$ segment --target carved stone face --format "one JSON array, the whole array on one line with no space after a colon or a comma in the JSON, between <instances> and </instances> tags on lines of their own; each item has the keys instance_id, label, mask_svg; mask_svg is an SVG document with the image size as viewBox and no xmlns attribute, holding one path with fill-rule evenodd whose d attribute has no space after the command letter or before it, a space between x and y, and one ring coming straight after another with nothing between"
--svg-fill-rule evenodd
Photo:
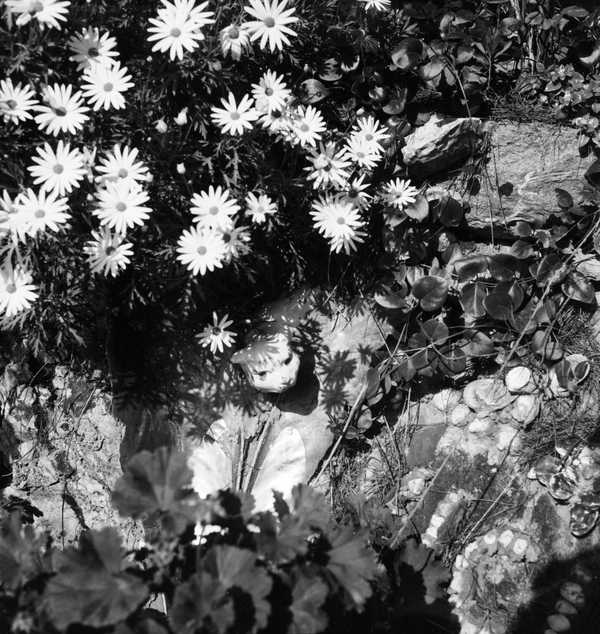
<instances>
[{"instance_id":1,"label":"carved stone face","mask_svg":"<svg viewBox=\"0 0 600 634\"><path fill-rule=\"evenodd\" d=\"M293 351L286 336L280 333L260 336L232 356L232 362L241 365L251 385L259 391L271 393L281 393L295 385L300 365L300 359L297 353Z\"/></svg>"}]
</instances>

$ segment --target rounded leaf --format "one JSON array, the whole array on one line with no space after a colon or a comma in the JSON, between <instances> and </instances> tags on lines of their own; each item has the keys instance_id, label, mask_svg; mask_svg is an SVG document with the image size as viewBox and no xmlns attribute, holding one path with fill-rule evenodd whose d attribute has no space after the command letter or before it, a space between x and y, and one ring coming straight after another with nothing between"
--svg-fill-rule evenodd
<instances>
[{"instance_id":1,"label":"rounded leaf","mask_svg":"<svg viewBox=\"0 0 600 634\"><path fill-rule=\"evenodd\" d=\"M421 308L428 312L438 310L445 304L448 294L449 285L446 279L436 276L423 276L414 283L412 290L413 296L420 301Z\"/></svg>"},{"instance_id":2,"label":"rounded leaf","mask_svg":"<svg viewBox=\"0 0 600 634\"><path fill-rule=\"evenodd\" d=\"M413 68L418 64L423 52L423 45L420 39L414 38L404 38L391 53L392 61L395 66L401 70L409 70Z\"/></svg>"},{"instance_id":3,"label":"rounded leaf","mask_svg":"<svg viewBox=\"0 0 600 634\"><path fill-rule=\"evenodd\" d=\"M559 343L553 340L548 331L538 330L534 334L531 340L530 347L532 351L549 361L559 361L563 356L563 350Z\"/></svg>"},{"instance_id":4,"label":"rounded leaf","mask_svg":"<svg viewBox=\"0 0 600 634\"><path fill-rule=\"evenodd\" d=\"M486 296L486 291L482 284L478 282L465 284L461 290L460 302L465 313L475 318L481 318L487 313L483 302Z\"/></svg>"},{"instance_id":5,"label":"rounded leaf","mask_svg":"<svg viewBox=\"0 0 600 634\"><path fill-rule=\"evenodd\" d=\"M409 217L420 222L424 220L428 217L429 213L429 204L426 198L423 195L419 194L415 198L415 202L407 205L404 209L404 213Z\"/></svg>"},{"instance_id":6,"label":"rounded leaf","mask_svg":"<svg viewBox=\"0 0 600 634\"><path fill-rule=\"evenodd\" d=\"M483 301L484 306L489 316L495 319L503 321L510 321L513 316L513 303L511 297L506 293L496 291L486 296Z\"/></svg>"}]
</instances>

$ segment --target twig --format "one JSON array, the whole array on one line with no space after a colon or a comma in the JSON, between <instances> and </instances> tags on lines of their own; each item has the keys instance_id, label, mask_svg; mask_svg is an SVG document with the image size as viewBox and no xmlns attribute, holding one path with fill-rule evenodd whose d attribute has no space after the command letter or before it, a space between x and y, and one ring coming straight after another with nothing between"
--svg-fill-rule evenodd
<instances>
[{"instance_id":1,"label":"twig","mask_svg":"<svg viewBox=\"0 0 600 634\"><path fill-rule=\"evenodd\" d=\"M336 441L327 458L317 475L312 477L308 483L319 479L327 469L338 449L350 426L354 418L366 395L368 388L368 383L366 380L364 384L356 398L354 403L348 415L341 434Z\"/></svg>"}]
</instances>

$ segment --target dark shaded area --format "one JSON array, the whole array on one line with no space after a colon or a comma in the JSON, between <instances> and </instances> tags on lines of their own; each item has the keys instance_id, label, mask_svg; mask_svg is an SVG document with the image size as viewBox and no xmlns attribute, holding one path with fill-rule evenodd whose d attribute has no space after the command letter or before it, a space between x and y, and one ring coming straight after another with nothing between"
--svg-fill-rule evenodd
<instances>
[{"instance_id":1,"label":"dark shaded area","mask_svg":"<svg viewBox=\"0 0 600 634\"><path fill-rule=\"evenodd\" d=\"M572 582L582 586L585 597L585 604L577 613L568 617L571 625L570 631L574 634L597 634L600 627L600 546L583 549L575 556L566 559L554 558L538 571L532 580L531 587L533 598L528 604L519 609L516 619L509 629L509 634L528 634L545 631L548 627L546 620L549 615L556 613L555 604L561 597L560 593L561 587L565 582Z\"/></svg>"}]
</instances>

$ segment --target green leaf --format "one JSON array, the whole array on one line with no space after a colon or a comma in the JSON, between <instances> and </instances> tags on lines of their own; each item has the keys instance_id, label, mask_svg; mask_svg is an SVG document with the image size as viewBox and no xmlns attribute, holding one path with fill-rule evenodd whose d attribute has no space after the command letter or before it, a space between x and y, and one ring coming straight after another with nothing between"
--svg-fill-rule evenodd
<instances>
[{"instance_id":1,"label":"green leaf","mask_svg":"<svg viewBox=\"0 0 600 634\"><path fill-rule=\"evenodd\" d=\"M266 569L257 565L259 559L252 551L232 546L215 546L209 552L203 562L203 568L214 576L225 589L237 587L252 597L256 630L266 627L271 610L270 603L266 600L271 591L272 585L272 580Z\"/></svg>"},{"instance_id":2,"label":"green leaf","mask_svg":"<svg viewBox=\"0 0 600 634\"><path fill-rule=\"evenodd\" d=\"M559 361L563 356L563 350L559 343L552 339L549 331L538 330L533 334L530 344L531 350L549 361Z\"/></svg>"},{"instance_id":3,"label":"green leaf","mask_svg":"<svg viewBox=\"0 0 600 634\"><path fill-rule=\"evenodd\" d=\"M535 264L530 266L530 271L535 278L538 286L543 287L556 284L562 281L566 275L567 270L559 256L555 253L551 253L543 258L541 262L536 266Z\"/></svg>"},{"instance_id":4,"label":"green leaf","mask_svg":"<svg viewBox=\"0 0 600 634\"><path fill-rule=\"evenodd\" d=\"M488 258L488 266L492 277L501 282L508 281L513 281L520 268L519 260L515 256L508 254L496 254Z\"/></svg>"},{"instance_id":5,"label":"green leaf","mask_svg":"<svg viewBox=\"0 0 600 634\"><path fill-rule=\"evenodd\" d=\"M449 331L445 323L437 319L431 319L420 325L420 327L422 332L425 337L427 343L431 342L435 345L442 345L448 339Z\"/></svg>"},{"instance_id":6,"label":"green leaf","mask_svg":"<svg viewBox=\"0 0 600 634\"><path fill-rule=\"evenodd\" d=\"M160 516L163 530L179 534L190 524L195 521L196 496L189 490L192 474L184 455L175 452L165 447L161 447L153 453L146 451L136 454L126 466L124 473L115 485L112 495L112 503L122 515L134 518Z\"/></svg>"},{"instance_id":7,"label":"green leaf","mask_svg":"<svg viewBox=\"0 0 600 634\"><path fill-rule=\"evenodd\" d=\"M20 512L13 512L1 521L0 528L0 586L5 590L13 591L42 574L51 570L50 554L46 547L47 538L43 535L37 536L32 526L23 526Z\"/></svg>"},{"instance_id":8,"label":"green leaf","mask_svg":"<svg viewBox=\"0 0 600 634\"><path fill-rule=\"evenodd\" d=\"M278 564L287 563L299 555L304 555L308 549L308 539L314 530L304 523L296 516L287 516L278 523L272 513L260 513L254 521L260 531L256 536L257 551L274 563Z\"/></svg>"},{"instance_id":9,"label":"green leaf","mask_svg":"<svg viewBox=\"0 0 600 634\"><path fill-rule=\"evenodd\" d=\"M293 617L293 622L287 634L318 634L326 629L328 622L327 616L321 608L327 598L329 587L315 574L309 575L304 571L308 569L300 569L292 590L292 603L290 607Z\"/></svg>"},{"instance_id":10,"label":"green leaf","mask_svg":"<svg viewBox=\"0 0 600 634\"><path fill-rule=\"evenodd\" d=\"M375 302L384 309L393 310L403 309L408 307L408 303L406 299L406 292L398 292L400 293L376 294L374 297Z\"/></svg>"},{"instance_id":11,"label":"green leaf","mask_svg":"<svg viewBox=\"0 0 600 634\"><path fill-rule=\"evenodd\" d=\"M503 321L508 321L512 320L514 307L511 297L507 293L495 291L484 298L483 303L488 314L491 318Z\"/></svg>"},{"instance_id":12,"label":"green leaf","mask_svg":"<svg viewBox=\"0 0 600 634\"><path fill-rule=\"evenodd\" d=\"M423 45L420 39L414 38L406 38L401 40L397 47L392 51L391 55L393 64L401 70L408 70L414 68L418 63L421 57L423 50Z\"/></svg>"},{"instance_id":13,"label":"green leaf","mask_svg":"<svg viewBox=\"0 0 600 634\"><path fill-rule=\"evenodd\" d=\"M78 548L68 548L61 552L56 552L56 567L58 572L49 582L44 593L44 603L51 621L57 629L63 630L72 624L81 624L86 626L100 628L115 624L125 619L131 614L148 598L149 592L145 584L138 578L124 571L124 563L120 537L116 530L111 528L105 528L98 531L89 531L81 535Z\"/></svg>"},{"instance_id":14,"label":"green leaf","mask_svg":"<svg viewBox=\"0 0 600 634\"><path fill-rule=\"evenodd\" d=\"M480 255L472 256L454 262L454 266L459 278L459 282L466 282L475 279L480 276L485 276L489 273L488 266L488 260L486 256Z\"/></svg>"},{"instance_id":15,"label":"green leaf","mask_svg":"<svg viewBox=\"0 0 600 634\"><path fill-rule=\"evenodd\" d=\"M559 188L555 188L555 192L557 197L557 203L560 208L564 211L568 210L572 208L574 204L573 198L569 192L563 189Z\"/></svg>"},{"instance_id":16,"label":"green leaf","mask_svg":"<svg viewBox=\"0 0 600 634\"><path fill-rule=\"evenodd\" d=\"M594 289L592 285L583 274L577 271L571 271L561 285L561 289L566 296L573 300L588 304L595 304L596 301Z\"/></svg>"},{"instance_id":17,"label":"green leaf","mask_svg":"<svg viewBox=\"0 0 600 634\"><path fill-rule=\"evenodd\" d=\"M372 589L369 581L373 580L377 571L377 561L374 553L365 545L365 538L361 535L355 535L349 526L338 530L332 541L332 548L329 553L329 560L326 568L332 573L339 584L347 593L351 599L354 607L360 612L366 601L372 594Z\"/></svg>"},{"instance_id":18,"label":"green leaf","mask_svg":"<svg viewBox=\"0 0 600 634\"><path fill-rule=\"evenodd\" d=\"M414 297L418 299L423 310L430 312L440 309L446 301L448 294L448 282L443 278L435 276L423 276L414 283L412 290Z\"/></svg>"},{"instance_id":19,"label":"green leaf","mask_svg":"<svg viewBox=\"0 0 600 634\"><path fill-rule=\"evenodd\" d=\"M440 361L439 366L443 373L448 376L452 376L463 372L466 370L467 360L464 350L459 345L452 344L440 354Z\"/></svg>"},{"instance_id":20,"label":"green leaf","mask_svg":"<svg viewBox=\"0 0 600 634\"><path fill-rule=\"evenodd\" d=\"M234 624L235 616L232 598L227 593L227 589L212 575L204 571L200 571L189 578L187 582L177 585L172 605L169 611L169 618L174 632L178 634L196 634L202 627L208 627L207 631L215 631L219 634L225 634L230 627Z\"/></svg>"},{"instance_id":21,"label":"green leaf","mask_svg":"<svg viewBox=\"0 0 600 634\"><path fill-rule=\"evenodd\" d=\"M486 296L486 292L482 284L476 282L474 283L468 283L463 286L461 290L460 302L465 313L475 318L481 318L486 314L483 302Z\"/></svg>"},{"instance_id":22,"label":"green leaf","mask_svg":"<svg viewBox=\"0 0 600 634\"><path fill-rule=\"evenodd\" d=\"M428 217L429 213L429 204L426 198L423 195L419 194L415 198L415 202L407 205L404 209L404 213L409 217L420 222L424 220Z\"/></svg>"}]
</instances>

